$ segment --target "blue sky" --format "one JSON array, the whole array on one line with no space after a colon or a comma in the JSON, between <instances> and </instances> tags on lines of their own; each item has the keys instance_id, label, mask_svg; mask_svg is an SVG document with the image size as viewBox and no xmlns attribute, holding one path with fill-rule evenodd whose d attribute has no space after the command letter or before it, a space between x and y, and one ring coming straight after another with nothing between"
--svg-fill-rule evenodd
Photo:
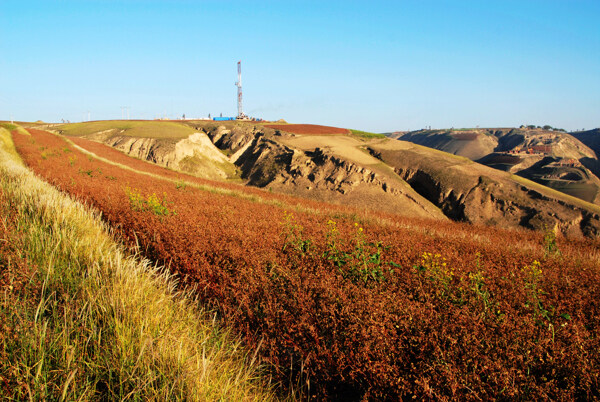
<instances>
[{"instance_id":1,"label":"blue sky","mask_svg":"<svg viewBox=\"0 0 600 402\"><path fill-rule=\"evenodd\" d=\"M314 1L26 1L0 0L0 119L59 121L65 119L78 122L90 115L93 120L121 118L122 106L129 106L131 118L198 117L236 114L237 60L242 60L245 113L253 116L294 122L332 125L378 132L436 127L487 127L547 124L569 130L600 127L600 0L514 0Z\"/></svg>"}]
</instances>

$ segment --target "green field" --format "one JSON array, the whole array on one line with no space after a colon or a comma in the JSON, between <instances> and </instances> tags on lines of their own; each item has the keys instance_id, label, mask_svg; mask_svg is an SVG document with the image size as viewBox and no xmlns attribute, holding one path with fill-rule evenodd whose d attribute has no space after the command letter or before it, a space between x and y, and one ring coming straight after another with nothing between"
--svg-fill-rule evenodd
<instances>
[{"instance_id":1,"label":"green field","mask_svg":"<svg viewBox=\"0 0 600 402\"><path fill-rule=\"evenodd\" d=\"M5 129L9 131L10 132L16 130L23 134L29 134L20 126L12 123L4 122L2 123L0 123L0 127Z\"/></svg>"}]
</instances>

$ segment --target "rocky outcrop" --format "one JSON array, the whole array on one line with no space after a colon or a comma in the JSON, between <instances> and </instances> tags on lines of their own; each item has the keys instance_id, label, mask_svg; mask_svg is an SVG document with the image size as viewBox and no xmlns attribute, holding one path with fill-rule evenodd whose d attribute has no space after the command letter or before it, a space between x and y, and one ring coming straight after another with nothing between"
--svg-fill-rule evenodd
<instances>
[{"instance_id":1,"label":"rocky outcrop","mask_svg":"<svg viewBox=\"0 0 600 402\"><path fill-rule=\"evenodd\" d=\"M243 148L247 148L251 143L255 141L258 136L263 136L264 132L255 127L234 128L233 130L228 129L224 126L220 126L209 131L208 132L208 136L215 146L222 150L234 153L238 152Z\"/></svg>"},{"instance_id":2,"label":"rocky outcrop","mask_svg":"<svg viewBox=\"0 0 600 402\"><path fill-rule=\"evenodd\" d=\"M249 180L248 184L263 187L269 184L291 186L300 186L309 190L316 189L326 190L346 194L363 184L376 187L387 193L397 194L401 192L399 188L395 188L386 178L369 169L343 159L326 150L319 148L306 152L288 147L271 138L267 138L263 132L255 130L247 132L233 131L220 127L211 136L216 145L234 152L230 159L242 170L242 177Z\"/></svg>"},{"instance_id":3,"label":"rocky outcrop","mask_svg":"<svg viewBox=\"0 0 600 402\"><path fill-rule=\"evenodd\" d=\"M174 167L176 159L174 153L175 147L175 143L168 141L150 138L140 138L125 136L115 136L106 140L106 144L123 152L129 155L140 159L145 160L168 167Z\"/></svg>"},{"instance_id":4,"label":"rocky outcrop","mask_svg":"<svg viewBox=\"0 0 600 402\"><path fill-rule=\"evenodd\" d=\"M363 184L379 188L383 191L392 194L399 194L400 190L391 185L386 178L366 168L350 162L320 148L307 152L287 147L274 140L265 137L262 132L255 132L252 137L248 135L233 134L225 132L224 136L220 135L214 136L220 146L227 146L237 151L229 158L242 170L242 177L249 180L248 184L263 187L270 185L300 186L309 190L316 189L326 190L346 194Z\"/></svg>"},{"instance_id":5,"label":"rocky outcrop","mask_svg":"<svg viewBox=\"0 0 600 402\"><path fill-rule=\"evenodd\" d=\"M235 168L228 158L216 147L205 133L197 132L184 139L178 140L146 138L140 138L125 136L114 136L106 140L107 144L132 156L174 169L211 179L226 179L235 175Z\"/></svg>"},{"instance_id":6,"label":"rocky outcrop","mask_svg":"<svg viewBox=\"0 0 600 402\"><path fill-rule=\"evenodd\" d=\"M307 186L308 189L319 188L346 194L362 184L373 186L380 188L385 192L396 194L401 192L395 188L383 177L369 169L340 158L320 148L316 148L313 152L304 152L297 150L293 151L291 161L288 167L277 176L275 180L283 184L302 185Z\"/></svg>"},{"instance_id":7,"label":"rocky outcrop","mask_svg":"<svg viewBox=\"0 0 600 402\"><path fill-rule=\"evenodd\" d=\"M209 131L208 135L221 150L230 154L230 159L240 170L243 178L248 180L248 184L263 187L279 192L324 201L369 208L398 214L442 219L446 219L440 210L416 193L393 173L391 178L343 158L331 151L317 147L313 150L303 150L284 145L278 138L289 135L262 127L235 127L228 129L223 126Z\"/></svg>"},{"instance_id":8,"label":"rocky outcrop","mask_svg":"<svg viewBox=\"0 0 600 402\"><path fill-rule=\"evenodd\" d=\"M243 145L237 153L232 156L235 158L235 164L242 170L242 178L248 179L248 184L260 187L264 187L271 183L277 175L287 170L291 162L294 151L272 140L264 138L263 133L258 133L252 141Z\"/></svg>"}]
</instances>

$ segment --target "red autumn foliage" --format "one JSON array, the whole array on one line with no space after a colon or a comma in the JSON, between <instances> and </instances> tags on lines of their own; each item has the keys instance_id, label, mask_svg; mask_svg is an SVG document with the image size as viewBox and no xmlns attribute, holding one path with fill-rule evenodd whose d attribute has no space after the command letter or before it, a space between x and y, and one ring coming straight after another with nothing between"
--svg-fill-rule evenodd
<instances>
[{"instance_id":1,"label":"red autumn foliage","mask_svg":"<svg viewBox=\"0 0 600 402\"><path fill-rule=\"evenodd\" d=\"M175 183L126 170L89 157L69 146L61 137L31 129L31 137L13 134L18 150L31 169L62 190L101 210L104 218L129 245L136 245L150 258L179 274L184 284L195 288L200 297L217 308L225 324L235 328L251 348L261 344L260 355L274 366L273 376L281 382L303 380L308 394L321 398L356 399L434 398L439 399L591 399L599 397L600 359L599 322L600 278L598 241L558 238L559 255L555 249L556 241L539 233L388 216L360 214L347 209L323 206L316 212L302 212L309 201L295 200L293 218L265 192L253 189L256 199L220 194L191 187L177 189ZM164 195L170 214L163 216L132 208L125 188L138 189L140 196ZM152 167L160 176L178 175L162 168ZM127 163L137 167L145 163L131 159Z\"/></svg>"},{"instance_id":2,"label":"red autumn foliage","mask_svg":"<svg viewBox=\"0 0 600 402\"><path fill-rule=\"evenodd\" d=\"M349 130L342 128L308 124L270 124L264 126L266 127L295 134L306 135L329 135L333 134L337 135L342 134L349 134Z\"/></svg>"},{"instance_id":3,"label":"red autumn foliage","mask_svg":"<svg viewBox=\"0 0 600 402\"><path fill-rule=\"evenodd\" d=\"M257 196L269 202L280 202L292 206L301 206L317 209L325 209L343 211L348 211L349 208L341 206L336 206L317 201L303 200L283 194L272 193L258 188L245 186L240 184L211 180L193 176L161 167L155 164L131 157L113 148L97 142L78 137L71 137L69 140L81 147L93 153L98 156L119 164L144 172L175 180L183 180L199 185L240 192L247 196Z\"/></svg>"}]
</instances>

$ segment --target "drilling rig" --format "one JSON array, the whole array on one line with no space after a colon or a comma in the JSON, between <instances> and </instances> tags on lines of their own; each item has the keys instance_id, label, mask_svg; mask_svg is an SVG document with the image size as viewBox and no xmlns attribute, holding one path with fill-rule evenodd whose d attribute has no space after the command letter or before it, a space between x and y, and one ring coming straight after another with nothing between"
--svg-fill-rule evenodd
<instances>
[{"instance_id":1,"label":"drilling rig","mask_svg":"<svg viewBox=\"0 0 600 402\"><path fill-rule=\"evenodd\" d=\"M238 61L238 80L235 84L238 89L237 93L238 95L238 112L237 119L247 119L248 117L243 113L242 102L242 89L241 68L241 61Z\"/></svg>"}]
</instances>

